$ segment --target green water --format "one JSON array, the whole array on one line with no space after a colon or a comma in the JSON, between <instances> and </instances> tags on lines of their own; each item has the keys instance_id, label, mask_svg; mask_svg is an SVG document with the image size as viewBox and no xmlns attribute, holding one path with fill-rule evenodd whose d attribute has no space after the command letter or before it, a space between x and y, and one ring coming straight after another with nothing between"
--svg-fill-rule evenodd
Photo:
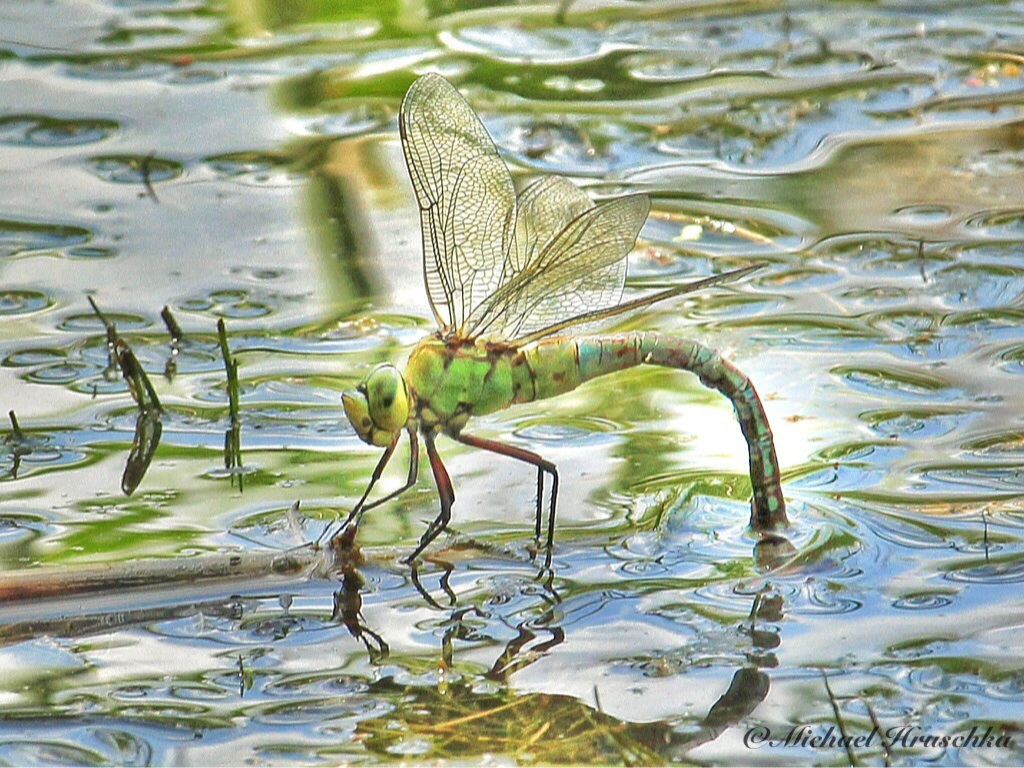
<instances>
[{"instance_id":1,"label":"green water","mask_svg":"<svg viewBox=\"0 0 1024 768\"><path fill-rule=\"evenodd\" d=\"M598 195L645 190L655 205L630 264L629 290L664 287L762 259L770 266L749 280L632 316L614 327L688 335L723 351L756 382L775 433L793 527L776 552L747 534L745 448L727 402L678 372L639 370L594 382L569 395L480 419L472 432L531 449L558 463L562 481L552 573L531 560L534 473L444 440L439 445L457 488L452 532L415 576L401 564L437 507L427 472L414 492L366 517L358 540L373 555L360 589L323 576L297 584L241 583L223 589L6 605L0 623L0 762L20 764L291 764L457 760L502 763L849 763L841 745L754 745L746 733L845 730L852 738L903 726L936 737L992 727L1010 746L946 746L878 737L850 750L862 764L1022 763L1024 511L1024 3L601 2L489 7L483 2L363 4L280 0L113 0L4 3L0 20L0 407L15 411L25 436L0 445L0 556L5 571L288 547L311 538L357 500L377 459L345 422L339 395L384 359L399 362L432 327L421 279L418 216L397 143L397 104L417 74L438 70L460 86L521 182L546 171L566 174ZM131 496L121 490L137 414L86 296L92 296L142 361L166 410L156 456ZM240 374L241 468L224 469L228 401L215 330L224 318ZM174 347L159 315L166 304L186 334ZM396 488L405 472L397 465L383 482Z\"/></svg>"}]
</instances>

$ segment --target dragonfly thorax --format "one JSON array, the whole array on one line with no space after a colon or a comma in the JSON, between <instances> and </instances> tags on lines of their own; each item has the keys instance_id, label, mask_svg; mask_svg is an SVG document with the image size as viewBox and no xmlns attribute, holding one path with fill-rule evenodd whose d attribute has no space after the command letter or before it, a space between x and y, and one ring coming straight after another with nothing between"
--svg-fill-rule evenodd
<instances>
[{"instance_id":1,"label":"dragonfly thorax","mask_svg":"<svg viewBox=\"0 0 1024 768\"><path fill-rule=\"evenodd\" d=\"M369 444L384 447L390 445L399 431L406 426L409 417L410 405L409 392L402 374L392 364L380 364L354 390L343 393L342 398L346 415L359 437Z\"/></svg>"},{"instance_id":2,"label":"dragonfly thorax","mask_svg":"<svg viewBox=\"0 0 1024 768\"><path fill-rule=\"evenodd\" d=\"M404 370L404 379L407 383L415 420L423 432L440 431L452 436L458 435L471 417L485 415L534 398L534 385L531 371L523 352L507 344L445 337L435 335L422 340L412 352Z\"/></svg>"}]
</instances>

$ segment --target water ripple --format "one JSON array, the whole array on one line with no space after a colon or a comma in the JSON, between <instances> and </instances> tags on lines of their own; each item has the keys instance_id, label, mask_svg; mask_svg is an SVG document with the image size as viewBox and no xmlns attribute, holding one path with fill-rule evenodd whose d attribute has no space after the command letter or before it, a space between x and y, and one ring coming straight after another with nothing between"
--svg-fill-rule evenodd
<instances>
[{"instance_id":1,"label":"water ripple","mask_svg":"<svg viewBox=\"0 0 1024 768\"><path fill-rule=\"evenodd\" d=\"M898 599L893 602L893 607L898 609L909 610L933 610L948 607L954 603L954 597L950 595L939 593L925 593L905 597Z\"/></svg>"},{"instance_id":2,"label":"water ripple","mask_svg":"<svg viewBox=\"0 0 1024 768\"><path fill-rule=\"evenodd\" d=\"M148 155L105 155L91 158L91 166L94 173L105 181L122 184L140 184L166 181L180 176L183 170L182 165L177 162Z\"/></svg>"},{"instance_id":3,"label":"water ripple","mask_svg":"<svg viewBox=\"0 0 1024 768\"><path fill-rule=\"evenodd\" d=\"M80 118L76 119L62 119L39 115L14 115L0 118L0 144L37 147L66 147L94 143L106 139L119 129L119 124L113 120Z\"/></svg>"},{"instance_id":4,"label":"water ripple","mask_svg":"<svg viewBox=\"0 0 1024 768\"><path fill-rule=\"evenodd\" d=\"M53 305L53 300L41 291L25 290L9 290L0 292L0 315L7 316L29 314Z\"/></svg>"},{"instance_id":5,"label":"water ripple","mask_svg":"<svg viewBox=\"0 0 1024 768\"><path fill-rule=\"evenodd\" d=\"M67 249L87 243L92 237L92 232L85 228L66 225L7 220L0 219L0 258L43 251Z\"/></svg>"},{"instance_id":6,"label":"water ripple","mask_svg":"<svg viewBox=\"0 0 1024 768\"><path fill-rule=\"evenodd\" d=\"M950 581L977 584L1014 584L1024 581L1024 560L1020 559L1019 554L1008 559L999 561L983 562L973 566L959 565L944 574L944 578Z\"/></svg>"}]
</instances>

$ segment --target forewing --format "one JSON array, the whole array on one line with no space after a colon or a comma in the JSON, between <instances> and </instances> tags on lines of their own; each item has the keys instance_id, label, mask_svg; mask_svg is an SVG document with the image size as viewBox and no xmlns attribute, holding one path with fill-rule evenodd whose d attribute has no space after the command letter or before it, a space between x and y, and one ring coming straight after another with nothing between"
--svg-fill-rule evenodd
<instances>
[{"instance_id":1,"label":"forewing","mask_svg":"<svg viewBox=\"0 0 1024 768\"><path fill-rule=\"evenodd\" d=\"M651 208L647 195L631 195L602 203L586 210L571 221L511 280L504 284L473 317L470 326L472 335L484 335L511 341L580 314L612 307L620 301L626 273L626 259Z\"/></svg>"},{"instance_id":2,"label":"forewing","mask_svg":"<svg viewBox=\"0 0 1024 768\"><path fill-rule=\"evenodd\" d=\"M461 329L473 308L497 289L506 273L516 218L515 190L508 169L476 114L454 87L440 75L428 74L414 81L403 101L399 121L403 150L421 214L424 280L433 312L441 328Z\"/></svg>"}]
</instances>

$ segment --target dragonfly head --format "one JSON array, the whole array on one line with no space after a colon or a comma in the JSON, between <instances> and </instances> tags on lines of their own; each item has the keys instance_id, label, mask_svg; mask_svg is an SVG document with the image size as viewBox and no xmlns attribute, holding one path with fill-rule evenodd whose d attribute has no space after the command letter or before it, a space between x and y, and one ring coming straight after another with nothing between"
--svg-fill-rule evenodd
<instances>
[{"instance_id":1,"label":"dragonfly head","mask_svg":"<svg viewBox=\"0 0 1024 768\"><path fill-rule=\"evenodd\" d=\"M342 400L346 415L360 438L368 444L384 447L390 445L396 433L406 425L410 408L408 390L402 374L392 364L380 364L359 385L356 390L343 393Z\"/></svg>"}]
</instances>

